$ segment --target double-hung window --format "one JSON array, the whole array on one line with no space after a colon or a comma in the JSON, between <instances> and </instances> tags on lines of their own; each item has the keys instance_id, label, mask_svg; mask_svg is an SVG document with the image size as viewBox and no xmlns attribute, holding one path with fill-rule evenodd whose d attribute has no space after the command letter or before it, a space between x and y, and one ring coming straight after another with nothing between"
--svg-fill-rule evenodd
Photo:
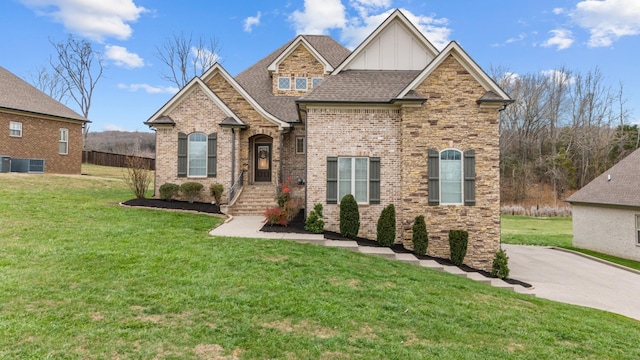
<instances>
[{"instance_id":1,"label":"double-hung window","mask_svg":"<svg viewBox=\"0 0 640 360\"><path fill-rule=\"evenodd\" d=\"M23 123L19 122L10 121L9 126L9 135L13 137L22 137L22 124Z\"/></svg>"},{"instance_id":2,"label":"double-hung window","mask_svg":"<svg viewBox=\"0 0 640 360\"><path fill-rule=\"evenodd\" d=\"M462 204L462 154L460 151L452 149L441 151L440 156L440 204Z\"/></svg>"},{"instance_id":3,"label":"double-hung window","mask_svg":"<svg viewBox=\"0 0 640 360\"><path fill-rule=\"evenodd\" d=\"M305 152L305 137L296 137L296 144L295 142L296 150L296 154L304 154Z\"/></svg>"},{"instance_id":4,"label":"double-hung window","mask_svg":"<svg viewBox=\"0 0 640 360\"><path fill-rule=\"evenodd\" d=\"M327 157L327 204L337 204L345 195L349 194L353 195L357 203L362 204L380 204L380 158L376 157Z\"/></svg>"},{"instance_id":5,"label":"double-hung window","mask_svg":"<svg viewBox=\"0 0 640 360\"><path fill-rule=\"evenodd\" d=\"M64 128L60 128L59 131L59 154L63 154L64 155L68 154L68 140L69 130Z\"/></svg>"},{"instance_id":6,"label":"double-hung window","mask_svg":"<svg viewBox=\"0 0 640 360\"><path fill-rule=\"evenodd\" d=\"M178 133L178 155L177 159L178 165L177 173L178 177L215 177L217 168L217 133L208 134L196 132L188 135L184 133Z\"/></svg>"},{"instance_id":7,"label":"double-hung window","mask_svg":"<svg viewBox=\"0 0 640 360\"><path fill-rule=\"evenodd\" d=\"M637 215L636 216L636 244L640 246L640 214L639 214Z\"/></svg>"},{"instance_id":8,"label":"double-hung window","mask_svg":"<svg viewBox=\"0 0 640 360\"><path fill-rule=\"evenodd\" d=\"M428 149L428 205L467 205L472 206L476 204L475 195L475 150L468 150L464 152L456 149L447 149L440 151L433 149Z\"/></svg>"}]
</instances>

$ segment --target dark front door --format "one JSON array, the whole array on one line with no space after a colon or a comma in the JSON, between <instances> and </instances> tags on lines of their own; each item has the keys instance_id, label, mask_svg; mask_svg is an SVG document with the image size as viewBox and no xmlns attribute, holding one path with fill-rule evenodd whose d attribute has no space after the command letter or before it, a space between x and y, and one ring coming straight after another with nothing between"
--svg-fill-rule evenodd
<instances>
[{"instance_id":1,"label":"dark front door","mask_svg":"<svg viewBox=\"0 0 640 360\"><path fill-rule=\"evenodd\" d=\"M272 168L271 144L260 144L258 142L255 146L255 182L271 182L271 166Z\"/></svg>"}]
</instances>

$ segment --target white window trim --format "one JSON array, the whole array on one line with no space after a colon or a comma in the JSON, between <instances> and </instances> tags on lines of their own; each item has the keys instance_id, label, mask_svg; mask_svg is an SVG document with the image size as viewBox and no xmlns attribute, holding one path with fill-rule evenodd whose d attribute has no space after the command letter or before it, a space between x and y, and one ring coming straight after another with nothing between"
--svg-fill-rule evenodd
<instances>
[{"instance_id":1,"label":"white window trim","mask_svg":"<svg viewBox=\"0 0 640 360\"><path fill-rule=\"evenodd\" d=\"M208 163L207 165L208 155L208 138L207 134L200 132L195 132L187 135L187 178L207 178L208 168L207 170ZM199 134L205 136L205 153L204 157L205 163L205 168L204 175L191 175L191 169L190 165L191 151L190 153L191 144L190 137L195 134Z\"/></svg>"},{"instance_id":2,"label":"white window trim","mask_svg":"<svg viewBox=\"0 0 640 360\"><path fill-rule=\"evenodd\" d=\"M313 77L311 81L311 87L314 88L318 86L322 81L325 78L319 77ZM317 80L318 84L314 85L314 84Z\"/></svg>"},{"instance_id":3,"label":"white window trim","mask_svg":"<svg viewBox=\"0 0 640 360\"><path fill-rule=\"evenodd\" d=\"M369 157L348 157L338 157L338 161L337 192L339 199L337 199L339 204L341 199L340 194L340 176L339 165L341 159L351 159L352 164L351 169L351 188L348 193L353 194L355 199L355 163L356 159L366 159L367 166L366 173L367 174L366 181L366 189L367 187L366 196L366 201L360 202L356 201L358 205L365 205L369 204L370 196L370 164Z\"/></svg>"},{"instance_id":4,"label":"white window trim","mask_svg":"<svg viewBox=\"0 0 640 360\"><path fill-rule=\"evenodd\" d=\"M12 137L22 137L22 124L23 123L19 122L10 121L9 126L9 135ZM20 132L17 134L13 134L11 133L15 131L16 131Z\"/></svg>"},{"instance_id":5,"label":"white window trim","mask_svg":"<svg viewBox=\"0 0 640 360\"><path fill-rule=\"evenodd\" d=\"M464 154L461 150L454 148L447 148L439 152L439 159L438 163L439 169L438 168L439 180L439 190L440 192L439 197L440 201L440 205L464 205ZM442 191L443 188L442 183L443 178L442 165L442 161L441 157L442 153L447 151L452 150L460 153L460 162L461 168L460 179L461 202L449 203L443 202Z\"/></svg>"},{"instance_id":6,"label":"white window trim","mask_svg":"<svg viewBox=\"0 0 640 360\"><path fill-rule=\"evenodd\" d=\"M278 90L291 90L291 78L289 77L278 77L278 78L277 82ZM288 79L289 83L289 87L288 88L284 88L280 86L280 80L282 79Z\"/></svg>"},{"instance_id":7,"label":"white window trim","mask_svg":"<svg viewBox=\"0 0 640 360\"><path fill-rule=\"evenodd\" d=\"M59 131L59 154L62 155L68 155L69 151L69 130L65 128L60 128ZM64 144L63 143L65 144L65 152L60 152L60 144ZM65 134L64 139L63 138L62 134Z\"/></svg>"},{"instance_id":8,"label":"white window trim","mask_svg":"<svg viewBox=\"0 0 640 360\"><path fill-rule=\"evenodd\" d=\"M305 91L308 90L308 78L304 77L295 77L294 84L295 90L301 91ZM300 87L298 87L298 80L303 80L305 81L305 85L304 88Z\"/></svg>"},{"instance_id":9,"label":"white window trim","mask_svg":"<svg viewBox=\"0 0 640 360\"><path fill-rule=\"evenodd\" d=\"M295 146L295 150L296 154L305 154L306 150L306 138L303 136L298 136L297 138L296 136ZM299 151L298 146L298 141L302 141L302 151Z\"/></svg>"}]
</instances>

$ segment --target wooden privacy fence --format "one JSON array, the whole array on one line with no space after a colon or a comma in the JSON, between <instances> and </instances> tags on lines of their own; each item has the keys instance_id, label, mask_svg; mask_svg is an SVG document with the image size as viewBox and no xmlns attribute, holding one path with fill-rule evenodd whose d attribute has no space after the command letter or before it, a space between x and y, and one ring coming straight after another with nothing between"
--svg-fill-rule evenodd
<instances>
[{"instance_id":1,"label":"wooden privacy fence","mask_svg":"<svg viewBox=\"0 0 640 360\"><path fill-rule=\"evenodd\" d=\"M144 167L150 170L155 170L155 159L151 158L126 155L103 152L95 151L83 151L82 160L83 163L106 166L117 167L127 167L126 159L130 157L136 158Z\"/></svg>"}]
</instances>

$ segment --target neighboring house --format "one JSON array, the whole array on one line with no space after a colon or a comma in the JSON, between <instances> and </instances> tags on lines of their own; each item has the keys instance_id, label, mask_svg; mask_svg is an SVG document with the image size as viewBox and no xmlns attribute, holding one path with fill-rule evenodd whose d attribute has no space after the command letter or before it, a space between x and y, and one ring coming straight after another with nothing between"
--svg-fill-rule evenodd
<instances>
[{"instance_id":1,"label":"neighboring house","mask_svg":"<svg viewBox=\"0 0 640 360\"><path fill-rule=\"evenodd\" d=\"M0 135L0 156L3 160L0 169L4 172L12 171L16 172L80 174L82 159L82 127L88 120L0 66L0 127L2 131Z\"/></svg>"},{"instance_id":2,"label":"neighboring house","mask_svg":"<svg viewBox=\"0 0 640 360\"><path fill-rule=\"evenodd\" d=\"M397 240L411 249L411 228L416 216L425 214L429 236L429 255L449 257L448 232L452 229L469 230L469 244L465 264L488 270L500 243L499 138L498 112L513 100L453 41L439 52L398 9L392 14L352 52L328 36L300 35L233 78L219 63L200 77L196 77L145 123L156 130L156 195L161 184L200 181L207 187L213 183L222 183L227 193L240 178L244 187L236 201L237 185L232 188L228 212L235 213L252 206L257 215L265 210L263 196L272 204L275 187L288 179L293 179L293 192L309 210L318 202L324 205L325 230L339 231L339 201L346 194L352 193L359 204L361 224L359 236L375 239L377 221L383 208L393 202L397 212Z\"/></svg>"},{"instance_id":3,"label":"neighboring house","mask_svg":"<svg viewBox=\"0 0 640 360\"><path fill-rule=\"evenodd\" d=\"M573 246L616 256L640 261L640 149L638 149L586 185L567 199L572 206L573 238Z\"/></svg>"}]
</instances>

